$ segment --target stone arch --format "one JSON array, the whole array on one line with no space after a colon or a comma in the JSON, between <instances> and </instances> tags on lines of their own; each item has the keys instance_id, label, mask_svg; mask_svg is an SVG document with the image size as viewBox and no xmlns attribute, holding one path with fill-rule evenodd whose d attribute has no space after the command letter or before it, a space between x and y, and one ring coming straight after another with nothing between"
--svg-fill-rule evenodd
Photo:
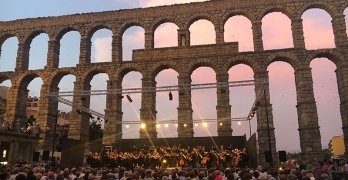
<instances>
[{"instance_id":1,"label":"stone arch","mask_svg":"<svg viewBox=\"0 0 348 180\"><path fill-rule=\"evenodd\" d=\"M242 9L238 11L227 12L223 17L223 21L220 23L220 27L224 27L226 23L230 18L236 16L240 16L238 15L245 17L251 22L255 21L256 19L255 15L251 12L248 11L244 9Z\"/></svg>"},{"instance_id":2,"label":"stone arch","mask_svg":"<svg viewBox=\"0 0 348 180\"><path fill-rule=\"evenodd\" d=\"M45 75L41 71L29 70L30 71L26 71L17 78L17 80L16 84L17 84L20 86L18 87L27 88L30 82L34 79L38 77L40 77L44 83L45 82L47 81L45 77L44 79Z\"/></svg>"},{"instance_id":3,"label":"stone arch","mask_svg":"<svg viewBox=\"0 0 348 180\"><path fill-rule=\"evenodd\" d=\"M12 85L12 74L6 73L0 73L0 84L7 80L10 80Z\"/></svg>"},{"instance_id":4,"label":"stone arch","mask_svg":"<svg viewBox=\"0 0 348 180\"><path fill-rule=\"evenodd\" d=\"M337 12L338 14L338 10L334 7L336 6L330 5L327 3L319 1L313 1L315 2L310 2L302 6L302 8L296 12L299 12L299 16L301 16L298 18L301 18L304 12L308 10L309 9L317 8L321 9L325 11L329 14L330 14L330 15L332 19Z\"/></svg>"},{"instance_id":5,"label":"stone arch","mask_svg":"<svg viewBox=\"0 0 348 180\"><path fill-rule=\"evenodd\" d=\"M258 15L257 19L260 20L261 20L267 15L270 13L275 12L280 12L286 15L290 20L295 18L295 14L293 10L292 10L288 7L285 5L275 5L271 6L268 6L262 10L261 11Z\"/></svg>"},{"instance_id":6,"label":"stone arch","mask_svg":"<svg viewBox=\"0 0 348 180\"><path fill-rule=\"evenodd\" d=\"M15 37L19 40L15 33L4 33L6 34L2 34L0 37L0 54L1 52L1 48L4 42L8 39L12 37Z\"/></svg>"},{"instance_id":7,"label":"stone arch","mask_svg":"<svg viewBox=\"0 0 348 180\"><path fill-rule=\"evenodd\" d=\"M339 13L343 15L345 10L348 6L348 1L344 1L344 3L343 4L338 7L340 7L339 12Z\"/></svg>"},{"instance_id":8,"label":"stone arch","mask_svg":"<svg viewBox=\"0 0 348 180\"><path fill-rule=\"evenodd\" d=\"M200 67L209 67L213 69L216 75L217 74L219 73L217 72L221 72L221 68L219 67L218 62L216 62L213 60L208 59L204 58L200 58L200 59L193 60L187 65L186 66L184 73L185 75L190 76L192 75L193 71Z\"/></svg>"},{"instance_id":9,"label":"stone arch","mask_svg":"<svg viewBox=\"0 0 348 180\"><path fill-rule=\"evenodd\" d=\"M266 67L266 68L272 63L276 61L280 61L285 62L291 65L294 70L301 68L302 64L301 62L295 54L288 52L277 52L273 53L266 58L264 62L264 67Z\"/></svg>"},{"instance_id":10,"label":"stone arch","mask_svg":"<svg viewBox=\"0 0 348 180\"><path fill-rule=\"evenodd\" d=\"M163 62L159 62L152 66L150 71L151 75L151 76L154 80L156 76L163 70L168 69L172 69L178 73L180 75L181 68L179 64L175 62L171 61L165 61Z\"/></svg>"},{"instance_id":11,"label":"stone arch","mask_svg":"<svg viewBox=\"0 0 348 180\"><path fill-rule=\"evenodd\" d=\"M320 58L324 57L327 58L333 62L336 66L337 67L339 67L339 65L344 64L345 59L343 55L338 51L334 49L321 49L314 51L308 55L304 63L305 63L305 65L309 66L312 60L316 58Z\"/></svg>"},{"instance_id":12,"label":"stone arch","mask_svg":"<svg viewBox=\"0 0 348 180\"><path fill-rule=\"evenodd\" d=\"M182 22L181 23L179 19L166 18L162 18L160 19L159 19L153 22L151 26L151 29L149 29L153 32L155 32L157 28L161 25L165 23L172 23L174 24L179 28L184 26Z\"/></svg>"},{"instance_id":13,"label":"stone arch","mask_svg":"<svg viewBox=\"0 0 348 180\"><path fill-rule=\"evenodd\" d=\"M72 26L68 26L66 27L62 27L62 28L58 30L58 32L54 38L55 40L60 41L63 36L67 33L71 31L77 31L81 36L82 34L79 30L78 28Z\"/></svg>"},{"instance_id":14,"label":"stone arch","mask_svg":"<svg viewBox=\"0 0 348 180\"><path fill-rule=\"evenodd\" d=\"M90 83L90 82L93 78L94 76L98 74L103 73L107 74L109 78L112 77L112 73L110 69L109 69L105 66L93 66L89 69L86 69L84 73L80 76L81 81L85 82L86 83Z\"/></svg>"},{"instance_id":15,"label":"stone arch","mask_svg":"<svg viewBox=\"0 0 348 180\"><path fill-rule=\"evenodd\" d=\"M191 25L195 22L199 20L206 20L211 22L214 26L215 29L218 25L218 24L215 20L213 16L209 14L203 14L201 15L191 16L189 19L189 21L187 21L184 27L188 29L189 29Z\"/></svg>"},{"instance_id":16,"label":"stone arch","mask_svg":"<svg viewBox=\"0 0 348 180\"><path fill-rule=\"evenodd\" d=\"M145 30L146 29L143 23L138 19L138 20L127 21L122 24L117 31L117 34L121 36L122 37L125 31L129 28L133 26L139 26Z\"/></svg>"},{"instance_id":17,"label":"stone arch","mask_svg":"<svg viewBox=\"0 0 348 180\"><path fill-rule=\"evenodd\" d=\"M50 87L58 87L59 84L63 77L67 75L72 75L76 77L77 77L77 73L76 73L75 69L69 68L60 68L58 69L57 69L53 71L48 79L49 81ZM44 83L46 83L45 81Z\"/></svg>"},{"instance_id":18,"label":"stone arch","mask_svg":"<svg viewBox=\"0 0 348 180\"><path fill-rule=\"evenodd\" d=\"M228 59L223 65L222 70L224 72L228 72L232 67L237 65L240 64L244 64L248 66L255 72L259 66L259 63L251 58L244 55L239 55Z\"/></svg>"},{"instance_id":19,"label":"stone arch","mask_svg":"<svg viewBox=\"0 0 348 180\"><path fill-rule=\"evenodd\" d=\"M25 38L25 43L28 45L30 45L32 41L34 38L42 33L44 33L48 35L49 38L50 36L46 31L42 30L36 30L32 32Z\"/></svg>"},{"instance_id":20,"label":"stone arch","mask_svg":"<svg viewBox=\"0 0 348 180\"><path fill-rule=\"evenodd\" d=\"M133 71L139 72L142 76L142 77L146 77L147 74L144 72L144 68L140 66L132 64L133 63L129 63L125 64L117 69L115 74L114 79L116 79L120 81L121 82L122 82L125 75L130 72Z\"/></svg>"},{"instance_id":21,"label":"stone arch","mask_svg":"<svg viewBox=\"0 0 348 180\"><path fill-rule=\"evenodd\" d=\"M95 32L102 29L106 29L111 31L112 32L113 32L113 28L107 24L96 24L88 30L87 35L88 38L91 39Z\"/></svg>"}]
</instances>

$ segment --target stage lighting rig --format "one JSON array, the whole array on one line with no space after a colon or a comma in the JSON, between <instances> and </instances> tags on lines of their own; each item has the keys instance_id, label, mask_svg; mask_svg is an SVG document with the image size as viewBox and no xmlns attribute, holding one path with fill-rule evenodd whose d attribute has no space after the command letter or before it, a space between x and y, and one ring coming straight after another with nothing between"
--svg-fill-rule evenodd
<instances>
[{"instance_id":1,"label":"stage lighting rig","mask_svg":"<svg viewBox=\"0 0 348 180\"><path fill-rule=\"evenodd\" d=\"M173 100L173 96L170 90L169 95L169 100L172 101Z\"/></svg>"},{"instance_id":2,"label":"stage lighting rig","mask_svg":"<svg viewBox=\"0 0 348 180\"><path fill-rule=\"evenodd\" d=\"M128 93L126 96L129 102L132 103L133 101Z\"/></svg>"}]
</instances>

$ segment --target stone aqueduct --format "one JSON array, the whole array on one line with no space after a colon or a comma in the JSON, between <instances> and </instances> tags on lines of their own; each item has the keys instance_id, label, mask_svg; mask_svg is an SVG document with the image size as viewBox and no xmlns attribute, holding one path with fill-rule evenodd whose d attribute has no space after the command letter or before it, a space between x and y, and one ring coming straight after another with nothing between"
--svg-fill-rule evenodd
<instances>
[{"instance_id":1,"label":"stone aqueduct","mask_svg":"<svg viewBox=\"0 0 348 180\"><path fill-rule=\"evenodd\" d=\"M0 48L6 39L16 36L19 41L15 72L0 72L0 82L10 79L12 84L9 94L7 110L7 116L11 120L25 118L26 99L28 95L27 85L36 77L41 77L43 81L41 91L40 110L38 118L42 127L54 126L57 113L58 103L44 96L46 92L58 91L58 84L65 75L71 74L75 76L74 91L90 90L90 82L93 76L99 73L107 73L109 77L107 84L108 89L120 89L123 78L129 71L138 71L143 75L142 87L151 87L156 86L155 77L160 71L170 68L178 72L178 85L191 83L190 74L197 68L203 66L211 67L216 73L217 82L228 82L228 69L238 64L246 64L254 70L254 78L268 78L267 66L274 61L283 61L288 63L294 68L297 94L298 129L300 137L302 155L304 159L310 159L321 156L321 137L319 129L317 109L313 91L313 84L310 66L311 59L322 57L326 57L335 62L340 101L340 108L346 149L348 149L348 63L345 59L348 55L346 48L348 44L346 30L344 10L348 5L348 0L260 0L256 1L248 0L214 0L206 2L138 9L116 11L19 20L0 23ZM320 8L326 11L331 15L336 47L331 49L306 50L305 47L301 15L309 8ZM262 39L261 19L270 12L281 12L288 16L291 20L294 48L264 51ZM247 17L252 24L254 51L240 53L236 42L228 43L224 42L224 24L231 16L241 15ZM273 160L277 159L272 111L268 89L266 93L267 103L262 102L257 112L257 126L260 163L265 163L263 152L269 150L265 109L268 108ZM60 38L69 31L77 31L81 34L79 63L75 67L65 68L59 68ZM91 38L94 32L105 27L113 32L112 41L112 62L100 63L91 63ZM135 25L143 27L145 31L145 49L134 50L132 61L128 62L122 62L122 34L130 27ZM49 37L48 47L47 64L44 69L34 70L28 70L30 44L33 38L41 33L47 33ZM202 18L211 21L215 28L216 36L216 44L195 46L190 46L190 33L189 28L192 23ZM154 32L159 25L167 22L175 23L178 27L178 47L160 48L154 48ZM184 92L179 96L178 119L186 121L190 125L185 128L179 124L178 133L179 137L193 136L192 112L190 96L192 92ZM70 123L69 137L87 142L89 118L87 114L75 115ZM143 93L140 114L141 121L146 122L155 121L156 113L156 93ZM231 117L231 107L229 103L229 91L222 91L217 87L217 121ZM121 100L114 95L107 95L105 114L122 121L122 115ZM122 137L122 126L113 122L105 126L105 133L103 143L108 144ZM51 149L52 145L53 132L49 131L42 135L42 149ZM149 136L153 138L157 136L155 124L147 126L147 130L140 130L141 139ZM228 136L232 134L231 124L225 122L223 126L218 126L218 136ZM74 97L73 102L89 107L90 100L80 101L80 97ZM261 87L256 85L255 92Z\"/></svg>"}]
</instances>

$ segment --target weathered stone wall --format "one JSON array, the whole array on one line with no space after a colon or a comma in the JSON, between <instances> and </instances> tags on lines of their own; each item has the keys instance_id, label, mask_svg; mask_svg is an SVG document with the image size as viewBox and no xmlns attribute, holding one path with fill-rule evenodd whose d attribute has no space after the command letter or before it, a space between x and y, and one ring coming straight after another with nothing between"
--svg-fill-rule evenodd
<instances>
[{"instance_id":1,"label":"weathered stone wall","mask_svg":"<svg viewBox=\"0 0 348 180\"><path fill-rule=\"evenodd\" d=\"M137 71L141 73L143 78L142 86L156 86L155 76L164 69L171 68L178 72L178 85L191 83L191 73L197 68L203 66L211 67L216 72L217 80L221 82L228 82L228 69L238 64L247 64L253 69L255 78L268 78L267 66L274 61L283 61L288 63L294 68L297 93L298 122L302 155L304 159L310 160L321 155L321 141L316 104L314 98L312 77L309 65L312 59L319 57L326 57L336 63L342 120L346 149L348 149L348 67L345 61L347 41L345 18L343 12L348 5L348 0L260 0L256 1L248 0L215 0L206 2L147 8L83 14L0 22L0 47L7 38L16 36L19 41L15 72L0 72L0 81L11 79L12 85L9 94L7 110L7 116L11 120L25 118L25 104L23 99L27 98L27 86L34 77L41 77L44 83L41 90L40 109L38 120L43 128L47 126L53 126L57 117L57 102L44 96L46 92L58 91L58 82L66 75L71 74L76 76L74 91L90 90L90 82L93 76L99 73L105 73L109 75L108 89L122 88L121 83L125 74L131 71ZM331 16L336 48L313 50L305 50L301 15L309 8L320 8L326 10ZM269 13L277 11L285 14L292 20L292 27L294 48L264 51L262 39L262 18ZM239 53L237 43L224 43L224 24L231 16L240 15L247 17L252 24L254 51ZM260 107L257 112L259 152L259 162L265 165L264 152L269 150L268 138L267 121L269 122L273 160L275 164L277 159L272 111L270 100L271 96L267 89L266 94L266 101L261 102ZM79 63L76 67L64 68L59 68L60 38L69 31L77 31L81 35ZM106 28L112 31L112 62L102 63L91 63L91 38L96 30ZM126 29L135 25L141 26L145 31L145 49L133 51L133 60L129 62L122 62L122 36ZM28 71L30 42L40 33L47 33L49 37L48 47L47 64L44 69ZM210 20L215 27L216 37L216 45L190 46L190 33L189 28L192 23L201 19ZM158 26L167 22L175 23L178 27L178 47L164 48L154 48L154 32ZM179 120L185 120L189 125L185 127L179 124L178 131L180 137L193 136L191 91L180 92L179 99L178 116ZM88 141L88 115L84 114L80 115L72 114L69 137ZM156 114L156 93L144 93L142 96L141 121L146 123L155 120ZM231 107L229 103L229 91L217 88L217 115L218 121L231 117ZM122 103L117 97L109 95L107 101L106 114L122 121ZM109 144L122 137L122 126L111 123L105 127L105 136L103 142ZM51 149L53 133L48 131L42 137L42 149ZM218 135L227 137L233 133L229 123L218 127ZM155 127L148 127L147 132L140 130L141 137L145 137L145 132L153 139L157 136ZM89 107L90 102L89 97L82 102L78 97L74 97L73 102ZM261 87L255 86L255 93ZM266 108L268 113L266 117Z\"/></svg>"}]
</instances>

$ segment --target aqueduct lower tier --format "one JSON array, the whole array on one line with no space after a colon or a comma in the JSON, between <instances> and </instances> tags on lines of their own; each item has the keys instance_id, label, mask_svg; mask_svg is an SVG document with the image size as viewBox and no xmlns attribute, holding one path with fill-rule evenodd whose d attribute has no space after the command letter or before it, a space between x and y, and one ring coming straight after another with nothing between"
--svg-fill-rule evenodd
<instances>
[{"instance_id":1,"label":"aqueduct lower tier","mask_svg":"<svg viewBox=\"0 0 348 180\"><path fill-rule=\"evenodd\" d=\"M73 91L90 90L90 81L95 74L102 73L107 73L109 77L107 89L120 89L123 76L130 71L138 71L143 75L142 87L156 87L155 77L163 69L171 68L178 72L178 85L191 83L190 74L197 68L203 66L211 67L216 73L216 82L228 82L228 69L238 64L247 64L254 70L254 78L268 79L267 66L274 61L283 61L288 63L294 68L297 94L298 128L303 159L311 160L321 156L321 138L318 123L318 115L313 90L313 84L310 66L311 59L322 57L327 57L336 64L336 70L340 100L340 107L346 150L348 148L348 64L345 59L348 55L346 49L348 44L343 11L348 5L348 0L282 0L272 1L266 0L250 1L215 0L207 2L139 9L32 19L19 20L0 23L0 47L8 37L16 36L19 42L15 72L0 72L0 82L10 79L12 84L9 94L6 116L12 121L16 119L25 119L26 99L28 95L27 87L31 80L37 77L41 77L44 83L41 90L40 110L38 120L43 129L54 126L57 115L58 102L45 97L45 93L58 91L58 85L63 76L70 74L77 76ZM305 50L301 14L309 8L321 8L325 10L331 15L336 47L332 49ZM262 39L261 20L266 14L275 11L280 11L287 15L292 21L292 27L294 48L264 51ZM236 15L243 15L252 21L254 52L238 52L238 43L224 43L224 24L228 18ZM265 164L264 154L269 148L266 115L266 108L268 112L273 160L277 159L272 111L269 91L266 90L266 102L262 101L257 111L257 126L260 163ZM59 68L60 40L65 33L73 30L78 31L81 35L79 63L75 67L65 68ZM102 63L91 63L91 38L94 32L103 28L109 29L113 32L112 49L112 62ZM129 62L122 62L122 36L124 31L132 25L139 25L145 29L145 49L133 51L133 59ZM44 69L34 70L28 70L30 44L33 38L41 33L47 33L50 37L48 50L47 63ZM216 44L196 46L190 46L190 32L188 28L193 22L200 19L206 19L214 23L216 34ZM141 121L148 124L146 131L140 130L141 138L149 137L153 138L157 137L155 123L150 123L156 120L156 93L143 93L140 114ZM154 31L161 23L172 22L178 26L178 47L162 48L154 48ZM178 135L182 137L193 136L191 93L186 91L179 94L178 120L186 120L188 127L178 125ZM78 115L74 112L70 125L69 137L87 142L89 117L87 114ZM228 89L217 88L217 121L231 117L231 108ZM114 95L107 95L105 114L122 122L122 101ZM122 137L122 131L121 124L112 123L105 125L104 144L109 144ZM47 150L52 148L53 131L46 131L42 136L41 149ZM218 126L218 136L232 136L231 124L225 122L222 126ZM81 102L79 97L74 97L73 102L87 107L91 104L88 96L85 101ZM258 92L261 87L257 85L254 92Z\"/></svg>"}]
</instances>

